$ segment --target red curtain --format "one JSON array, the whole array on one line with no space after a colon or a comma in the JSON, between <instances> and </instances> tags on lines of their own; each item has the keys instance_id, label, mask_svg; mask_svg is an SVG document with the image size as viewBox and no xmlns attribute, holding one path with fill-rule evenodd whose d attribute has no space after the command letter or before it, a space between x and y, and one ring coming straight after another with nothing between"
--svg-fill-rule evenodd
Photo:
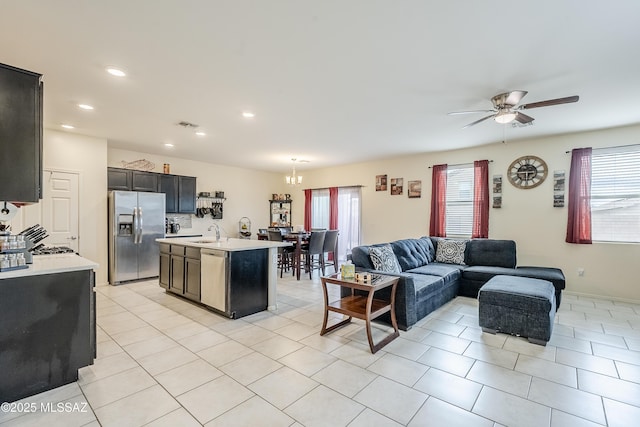
<instances>
[{"instance_id":1,"label":"red curtain","mask_svg":"<svg viewBox=\"0 0 640 427\"><path fill-rule=\"evenodd\" d=\"M483 160L479 161L474 161L474 190L473 211L472 238L488 238L489 220L489 199L488 176L488 160Z\"/></svg>"},{"instance_id":2,"label":"red curtain","mask_svg":"<svg viewBox=\"0 0 640 427\"><path fill-rule=\"evenodd\" d=\"M311 224L312 198L312 189L305 189L304 192L305 197L304 210L304 227L306 231L311 230L312 226Z\"/></svg>"},{"instance_id":3,"label":"red curtain","mask_svg":"<svg viewBox=\"0 0 640 427\"><path fill-rule=\"evenodd\" d=\"M330 187L329 190L330 201L329 224L329 229L334 230L338 228L338 187Z\"/></svg>"},{"instance_id":4,"label":"red curtain","mask_svg":"<svg viewBox=\"0 0 640 427\"><path fill-rule=\"evenodd\" d=\"M430 224L429 235L435 237L446 237L446 221L445 217L446 207L447 166L445 163L441 165L434 165L432 169L432 188L431 203Z\"/></svg>"},{"instance_id":5,"label":"red curtain","mask_svg":"<svg viewBox=\"0 0 640 427\"><path fill-rule=\"evenodd\" d=\"M568 218L566 238L566 243L587 244L592 244L591 227L591 211L590 207L591 189L591 170L592 148L575 149L572 150L572 156L568 192Z\"/></svg>"}]
</instances>

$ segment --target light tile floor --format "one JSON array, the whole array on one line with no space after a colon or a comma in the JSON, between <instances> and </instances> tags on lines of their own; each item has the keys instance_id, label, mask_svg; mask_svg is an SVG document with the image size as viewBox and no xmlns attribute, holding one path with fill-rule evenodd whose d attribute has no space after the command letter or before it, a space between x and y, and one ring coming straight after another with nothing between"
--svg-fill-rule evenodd
<instances>
[{"instance_id":1,"label":"light tile floor","mask_svg":"<svg viewBox=\"0 0 640 427\"><path fill-rule=\"evenodd\" d=\"M476 300L460 296L424 319L374 355L370 353L362 321L319 337L324 305L318 276L311 280L278 279L278 311L260 313L237 320L226 319L178 297L163 292L156 280L97 288L98 356L94 365L81 369L79 382L24 399L16 404L67 404L69 410L25 412L0 412L0 425L5 426L222 426L494 426L640 426L640 305L564 294L551 341L543 348L516 336L484 334L478 326ZM376 324L374 336L380 337L390 329Z\"/></svg>"}]
</instances>

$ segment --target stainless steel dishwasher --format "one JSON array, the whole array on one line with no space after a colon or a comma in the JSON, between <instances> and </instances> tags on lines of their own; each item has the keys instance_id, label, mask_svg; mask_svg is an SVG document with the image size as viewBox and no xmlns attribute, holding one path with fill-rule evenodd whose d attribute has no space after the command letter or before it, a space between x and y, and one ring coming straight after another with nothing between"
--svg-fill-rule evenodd
<instances>
[{"instance_id":1,"label":"stainless steel dishwasher","mask_svg":"<svg viewBox=\"0 0 640 427\"><path fill-rule=\"evenodd\" d=\"M202 248L201 253L201 302L215 309L226 313L228 312L227 301L227 265L229 257L228 251Z\"/></svg>"}]
</instances>

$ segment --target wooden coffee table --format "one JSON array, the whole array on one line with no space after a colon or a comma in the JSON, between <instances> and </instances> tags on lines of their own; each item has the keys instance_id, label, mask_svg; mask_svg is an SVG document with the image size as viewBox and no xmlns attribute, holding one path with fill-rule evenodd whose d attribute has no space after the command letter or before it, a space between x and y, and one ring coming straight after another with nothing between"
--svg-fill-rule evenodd
<instances>
[{"instance_id":1,"label":"wooden coffee table","mask_svg":"<svg viewBox=\"0 0 640 427\"><path fill-rule=\"evenodd\" d=\"M325 308L323 326L319 335L323 335L351 322L352 317L365 320L368 339L371 352L375 353L381 348L399 336L395 312L395 298L396 288L399 278L391 276L372 274L371 284L367 284L351 279L342 279L340 273L321 278L324 296ZM376 344L373 343L371 328L371 320L390 311L394 332L389 335ZM351 294L329 303L327 288L327 283L351 289ZM342 314L349 317L327 328L328 315L330 311ZM374 298L376 291L392 286L390 301ZM355 293L355 289L366 293Z\"/></svg>"}]
</instances>

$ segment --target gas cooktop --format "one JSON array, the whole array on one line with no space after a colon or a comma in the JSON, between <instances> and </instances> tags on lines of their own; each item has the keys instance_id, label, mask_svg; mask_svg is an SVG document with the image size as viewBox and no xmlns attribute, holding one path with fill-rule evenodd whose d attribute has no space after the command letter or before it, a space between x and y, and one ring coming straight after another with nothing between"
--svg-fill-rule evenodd
<instances>
[{"instance_id":1,"label":"gas cooktop","mask_svg":"<svg viewBox=\"0 0 640 427\"><path fill-rule=\"evenodd\" d=\"M64 246L56 246L48 247L44 246L46 247L41 247L33 250L32 253L34 255L58 254L71 253L76 252L72 249L68 247Z\"/></svg>"}]
</instances>

